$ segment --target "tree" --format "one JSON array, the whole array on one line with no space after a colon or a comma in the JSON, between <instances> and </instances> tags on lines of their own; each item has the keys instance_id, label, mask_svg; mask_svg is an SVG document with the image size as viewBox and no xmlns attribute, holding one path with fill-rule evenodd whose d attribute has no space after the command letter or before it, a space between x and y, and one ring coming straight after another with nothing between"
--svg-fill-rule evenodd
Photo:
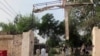
<instances>
[{"instance_id":1,"label":"tree","mask_svg":"<svg viewBox=\"0 0 100 56\"><path fill-rule=\"evenodd\" d=\"M26 16L19 15L17 16L16 17L14 21L14 23L4 24L6 23L0 23L1 28L2 26L3 31L8 32L10 33L8 34L19 34L23 32L25 32L31 29L32 29L32 30L37 28L36 24L37 26L39 22L38 20L34 15L32 19L32 15Z\"/></svg>"},{"instance_id":2,"label":"tree","mask_svg":"<svg viewBox=\"0 0 100 56\"><path fill-rule=\"evenodd\" d=\"M58 45L60 41L60 40L59 36L62 35L64 35L64 31L63 22L59 22L58 20L55 20L53 15L48 13L46 14L42 17L42 22L40 23L39 30L39 34L43 36L44 38L47 37L48 38L47 43L47 45L50 45L50 47L54 47Z\"/></svg>"},{"instance_id":3,"label":"tree","mask_svg":"<svg viewBox=\"0 0 100 56\"><path fill-rule=\"evenodd\" d=\"M73 47L79 47L83 44L85 44L87 47L87 45L90 46L92 45L92 34L91 36L92 29L94 26L98 26L99 28L100 24L100 14L99 16L100 12L100 7L98 6L100 6L98 3L97 5L95 0L95 4L96 6L95 7L92 5L88 6L88 5L77 7L72 9L70 14L69 25L69 35L70 37L69 42L72 48ZM79 33L84 32L82 35Z\"/></svg>"},{"instance_id":4,"label":"tree","mask_svg":"<svg viewBox=\"0 0 100 56\"><path fill-rule=\"evenodd\" d=\"M41 23L39 28L40 34L41 35L44 37L46 36L50 36L53 32L54 34L54 27L55 29L58 25L57 26L58 22L57 20L56 22L52 14L47 14L43 16L42 19L42 23ZM56 26L55 27L55 25L56 25Z\"/></svg>"},{"instance_id":5,"label":"tree","mask_svg":"<svg viewBox=\"0 0 100 56\"><path fill-rule=\"evenodd\" d=\"M59 42L59 38L57 36L53 35L47 40L46 45L53 48L54 47L58 46L60 41Z\"/></svg>"},{"instance_id":6,"label":"tree","mask_svg":"<svg viewBox=\"0 0 100 56\"><path fill-rule=\"evenodd\" d=\"M9 34L16 34L16 29L15 25L11 23L7 24L3 23L0 23L1 28L2 26L2 31L7 32Z\"/></svg>"},{"instance_id":7,"label":"tree","mask_svg":"<svg viewBox=\"0 0 100 56\"><path fill-rule=\"evenodd\" d=\"M83 30L84 32L85 30L86 35L85 33L83 40L85 41L83 41L86 45L86 41L88 46L88 42L90 46L90 43L92 46L91 42L92 44L92 37L91 33L92 35L92 30L94 26L100 27L100 14L99 16L100 12L100 6L99 2L100 2L99 0L94 0L94 5L93 7L92 5L90 9L88 5L86 9L88 10L85 10L89 12L86 12L86 16L87 15L85 19L84 17L85 20L81 23L81 27ZM91 11L91 9L92 9L92 10ZM84 16L84 15L83 14L83 16Z\"/></svg>"},{"instance_id":8,"label":"tree","mask_svg":"<svg viewBox=\"0 0 100 56\"><path fill-rule=\"evenodd\" d=\"M15 19L15 24L17 29L19 32L20 33L25 32L31 29L35 29L37 26L35 25L39 22L37 20L36 22L37 18L35 18L35 15L32 19L32 15L26 16L24 16L20 15L17 19L16 21Z\"/></svg>"}]
</instances>

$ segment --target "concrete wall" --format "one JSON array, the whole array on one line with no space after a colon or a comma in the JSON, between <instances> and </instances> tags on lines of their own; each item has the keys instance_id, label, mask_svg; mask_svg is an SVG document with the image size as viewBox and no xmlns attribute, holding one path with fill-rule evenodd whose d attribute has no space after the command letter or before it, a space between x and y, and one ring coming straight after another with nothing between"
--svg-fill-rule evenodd
<instances>
[{"instance_id":1,"label":"concrete wall","mask_svg":"<svg viewBox=\"0 0 100 56\"><path fill-rule=\"evenodd\" d=\"M93 51L92 56L100 56L100 29L98 27L94 27L92 32L93 40Z\"/></svg>"},{"instance_id":2,"label":"concrete wall","mask_svg":"<svg viewBox=\"0 0 100 56\"><path fill-rule=\"evenodd\" d=\"M0 50L7 50L7 54L8 52L7 56L20 56L21 55L21 51L20 53L21 49L21 43L19 46L19 42L20 44L22 39L21 35L0 35Z\"/></svg>"},{"instance_id":3,"label":"concrete wall","mask_svg":"<svg viewBox=\"0 0 100 56\"><path fill-rule=\"evenodd\" d=\"M21 56L33 56L33 42L34 44L33 39L34 41L33 36L33 32L31 31L27 32L24 32L23 35L22 44L22 48L21 52L22 52Z\"/></svg>"},{"instance_id":4,"label":"concrete wall","mask_svg":"<svg viewBox=\"0 0 100 56\"><path fill-rule=\"evenodd\" d=\"M12 44L13 48L12 47L13 51L12 56L21 56L21 53L22 41L23 36L21 35L14 35L13 38L13 46Z\"/></svg>"},{"instance_id":5,"label":"concrete wall","mask_svg":"<svg viewBox=\"0 0 100 56\"><path fill-rule=\"evenodd\" d=\"M17 35L10 35L4 34L0 34L0 50L7 50L7 54L8 52L7 56L33 56L33 49L34 45L32 44L34 44L34 40L33 35L34 35L32 31L28 31L30 32L24 32L23 34Z\"/></svg>"},{"instance_id":6,"label":"concrete wall","mask_svg":"<svg viewBox=\"0 0 100 56\"><path fill-rule=\"evenodd\" d=\"M34 36L33 38L34 34L31 30L30 33L30 52L29 50L30 54L29 56L33 56L34 52Z\"/></svg>"},{"instance_id":7,"label":"concrete wall","mask_svg":"<svg viewBox=\"0 0 100 56\"><path fill-rule=\"evenodd\" d=\"M13 36L11 35L4 35L6 36L0 35L0 50L9 50L7 51L8 55L7 53L8 56L12 55L11 51L12 53L12 45L11 47L12 43Z\"/></svg>"}]
</instances>

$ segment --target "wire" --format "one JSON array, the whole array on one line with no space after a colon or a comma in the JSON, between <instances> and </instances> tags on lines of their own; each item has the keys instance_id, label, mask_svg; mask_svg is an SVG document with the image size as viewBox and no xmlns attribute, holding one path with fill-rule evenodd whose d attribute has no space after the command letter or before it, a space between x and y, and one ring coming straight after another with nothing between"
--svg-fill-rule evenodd
<instances>
[{"instance_id":1,"label":"wire","mask_svg":"<svg viewBox=\"0 0 100 56\"><path fill-rule=\"evenodd\" d=\"M12 15L8 13L5 9L1 8L0 9L6 13L10 16L12 17Z\"/></svg>"},{"instance_id":2,"label":"wire","mask_svg":"<svg viewBox=\"0 0 100 56\"><path fill-rule=\"evenodd\" d=\"M0 5L1 4L10 12L14 15L14 14L5 4L0 1Z\"/></svg>"},{"instance_id":3,"label":"wire","mask_svg":"<svg viewBox=\"0 0 100 56\"><path fill-rule=\"evenodd\" d=\"M16 12L6 0L4 0L7 5L17 14Z\"/></svg>"}]
</instances>

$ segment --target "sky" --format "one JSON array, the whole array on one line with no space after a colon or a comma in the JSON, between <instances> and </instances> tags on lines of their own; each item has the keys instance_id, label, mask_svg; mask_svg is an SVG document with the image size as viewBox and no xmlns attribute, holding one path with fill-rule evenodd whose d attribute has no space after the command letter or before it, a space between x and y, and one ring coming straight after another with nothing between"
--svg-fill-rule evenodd
<instances>
[{"instance_id":1,"label":"sky","mask_svg":"<svg viewBox=\"0 0 100 56\"><path fill-rule=\"evenodd\" d=\"M31 13L32 13L33 5L34 4L48 2L53 1L57 1L55 0L0 0L0 22L9 23L9 22L13 22L14 19L17 14L28 15ZM55 19L62 21L64 18L64 14L63 16L64 12L63 14L63 9L60 9L56 10L49 10L39 13L34 14L39 18L40 18L47 13L52 13L54 15Z\"/></svg>"},{"instance_id":2,"label":"sky","mask_svg":"<svg viewBox=\"0 0 100 56\"><path fill-rule=\"evenodd\" d=\"M14 19L17 14L28 15L31 13L32 13L33 5L34 4L48 2L53 1L57 1L55 0L0 0L0 22L6 23L13 22ZM63 16L64 12L63 14L63 9L60 9L56 10L49 10L39 13L34 14L40 19L41 17L47 13L52 13L54 16L56 20L58 20L62 21L64 18L64 14ZM46 39L41 38L41 36L39 36L36 32L35 34L38 38L40 41L40 43L45 43ZM0 30L2 29L1 27Z\"/></svg>"}]
</instances>

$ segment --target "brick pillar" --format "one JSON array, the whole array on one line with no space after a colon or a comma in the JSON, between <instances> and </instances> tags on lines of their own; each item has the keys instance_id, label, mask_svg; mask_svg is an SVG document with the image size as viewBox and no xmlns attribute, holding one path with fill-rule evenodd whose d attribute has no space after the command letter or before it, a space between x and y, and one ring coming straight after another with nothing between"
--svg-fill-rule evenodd
<instances>
[{"instance_id":1,"label":"brick pillar","mask_svg":"<svg viewBox=\"0 0 100 56\"><path fill-rule=\"evenodd\" d=\"M71 10L72 6L65 6L64 10L65 12L65 30L66 40L69 40L69 14Z\"/></svg>"},{"instance_id":2,"label":"brick pillar","mask_svg":"<svg viewBox=\"0 0 100 56\"><path fill-rule=\"evenodd\" d=\"M22 44L22 48L21 53L22 51L21 56L33 56L33 52L34 44L33 31L28 31L30 32L24 32L23 35Z\"/></svg>"},{"instance_id":3,"label":"brick pillar","mask_svg":"<svg viewBox=\"0 0 100 56\"><path fill-rule=\"evenodd\" d=\"M93 47L92 56L100 56L100 29L98 27L94 27L92 33L93 40L92 38Z\"/></svg>"}]
</instances>

